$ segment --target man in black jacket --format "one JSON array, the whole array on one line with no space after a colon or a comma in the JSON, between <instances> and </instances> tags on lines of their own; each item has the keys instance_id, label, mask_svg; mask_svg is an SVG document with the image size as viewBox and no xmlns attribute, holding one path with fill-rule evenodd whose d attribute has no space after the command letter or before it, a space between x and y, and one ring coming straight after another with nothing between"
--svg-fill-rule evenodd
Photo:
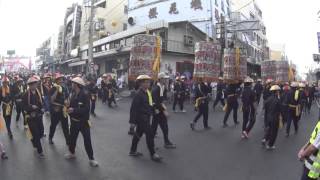
<instances>
[{"instance_id":1,"label":"man in black jacket","mask_svg":"<svg viewBox=\"0 0 320 180\"><path fill-rule=\"evenodd\" d=\"M254 86L254 91L256 95L256 100L259 105L261 97L263 91L263 87L261 83L261 79L258 79L255 85Z\"/></svg>"},{"instance_id":2,"label":"man in black jacket","mask_svg":"<svg viewBox=\"0 0 320 180\"><path fill-rule=\"evenodd\" d=\"M238 105L239 107L238 100L238 89L240 88L240 84L238 83L230 83L227 88L226 94L227 96L227 106L226 111L223 122L223 126L224 128L228 126L227 121L229 116L231 112L232 110L233 112L233 118L235 125L239 124L238 120L237 119Z\"/></svg>"},{"instance_id":3,"label":"man in black jacket","mask_svg":"<svg viewBox=\"0 0 320 180\"><path fill-rule=\"evenodd\" d=\"M137 82L140 88L137 93L133 99L130 110L130 118L129 123L135 125L136 129L133 137L129 155L131 156L138 157L143 154L137 151L138 142L144 133L146 136L146 141L149 152L152 160L157 161L161 161L162 158L155 152L153 134L150 123L150 119L154 111L153 106L152 94L148 89L150 86L150 82L151 78L147 75L141 75L137 77Z\"/></svg>"},{"instance_id":4,"label":"man in black jacket","mask_svg":"<svg viewBox=\"0 0 320 180\"><path fill-rule=\"evenodd\" d=\"M270 88L271 88L273 81L272 79L267 79L266 81L266 85L264 86L263 93L263 100L265 101L267 100L269 96L271 96ZM267 118L267 113L264 107L264 127L268 126L267 125L267 121L266 116Z\"/></svg>"},{"instance_id":5,"label":"man in black jacket","mask_svg":"<svg viewBox=\"0 0 320 180\"><path fill-rule=\"evenodd\" d=\"M214 110L219 101L221 102L222 106L225 106L224 97L224 93L226 86L224 82L223 83L223 78L221 77L219 77L219 81L217 85L217 91L215 100L213 106L213 108Z\"/></svg>"},{"instance_id":6,"label":"man in black jacket","mask_svg":"<svg viewBox=\"0 0 320 180\"><path fill-rule=\"evenodd\" d=\"M10 84L9 86L10 81L8 77L4 76L2 80L2 87L0 87L0 104L2 101L2 110L3 116L5 121L8 134L9 138L12 139L13 139L13 135L11 129L11 120L13 104L13 100L14 100L11 88Z\"/></svg>"},{"instance_id":7,"label":"man in black jacket","mask_svg":"<svg viewBox=\"0 0 320 180\"><path fill-rule=\"evenodd\" d=\"M23 106L22 105L22 97L25 92L25 89L23 85L23 79L22 79L18 77L17 81L13 85L13 93L16 109L16 124L18 127L18 122L22 113L24 121L24 125L26 128L26 124L25 117L22 111Z\"/></svg>"},{"instance_id":8,"label":"man in black jacket","mask_svg":"<svg viewBox=\"0 0 320 180\"><path fill-rule=\"evenodd\" d=\"M167 109L165 105L163 104L164 96L166 90L165 81L170 77L165 75L165 73L159 73L158 76L159 81L153 86L152 91L152 97L154 105L154 113L151 126L153 132L153 136L155 137L158 125L160 125L160 127L163 133L164 138L165 148L176 148L176 146L169 140L168 133L169 132L167 116Z\"/></svg>"},{"instance_id":9,"label":"man in black jacket","mask_svg":"<svg viewBox=\"0 0 320 180\"><path fill-rule=\"evenodd\" d=\"M184 108L184 100L186 92L186 87L184 83L184 81L185 77L183 76L182 75L181 80L178 76L176 79L176 83L174 85L174 94L173 111L176 112L177 112L176 109L177 102L179 104L181 112L186 112Z\"/></svg>"},{"instance_id":10,"label":"man in black jacket","mask_svg":"<svg viewBox=\"0 0 320 180\"><path fill-rule=\"evenodd\" d=\"M66 159L75 159L75 152L76 142L80 131L83 136L85 148L88 156L90 165L93 167L97 167L99 164L94 158L91 140L90 130L91 124L89 120L90 105L90 101L89 94L85 93L84 88L85 84L82 78L78 77L72 79L72 88L73 92L72 92L69 106L67 110L69 114L71 122L70 131L70 135L69 152L65 156Z\"/></svg>"},{"instance_id":11,"label":"man in black jacket","mask_svg":"<svg viewBox=\"0 0 320 180\"><path fill-rule=\"evenodd\" d=\"M209 88L201 79L197 86L195 90L195 98L196 100L195 107L198 112L198 113L194 119L190 124L190 128L193 130L195 129L195 125L201 116L203 116L203 121L204 129L208 130L211 129L209 125L208 124L208 117L209 113L208 108L209 110L208 103L208 94L210 93Z\"/></svg>"},{"instance_id":12,"label":"man in black jacket","mask_svg":"<svg viewBox=\"0 0 320 180\"><path fill-rule=\"evenodd\" d=\"M40 139L41 139L42 135L42 119L43 111L42 113L43 103L43 99L40 92L37 89L37 84L40 80L34 77L30 77L27 83L29 86L29 88L25 94L23 95L22 102L25 114L26 114L26 119L32 138L31 136L31 141L34 148L36 148L40 158L44 158L43 150L42 147Z\"/></svg>"},{"instance_id":13,"label":"man in black jacket","mask_svg":"<svg viewBox=\"0 0 320 180\"><path fill-rule=\"evenodd\" d=\"M256 96L255 92L251 89L252 87L253 80L249 77L245 79L244 84L244 89L242 93L241 99L242 101L243 119L242 134L242 138L247 138L249 137L249 133L253 127L255 123L256 113L256 104L255 106L256 100Z\"/></svg>"},{"instance_id":14,"label":"man in black jacket","mask_svg":"<svg viewBox=\"0 0 320 180\"><path fill-rule=\"evenodd\" d=\"M266 147L267 150L271 150L275 149L274 143L275 143L277 136L281 111L280 92L281 88L277 85L273 85L270 89L271 94L268 98L264 103L265 109L267 113L267 121L265 134L264 138L262 141L262 143L267 146Z\"/></svg>"},{"instance_id":15,"label":"man in black jacket","mask_svg":"<svg viewBox=\"0 0 320 180\"><path fill-rule=\"evenodd\" d=\"M292 82L291 85L291 90L289 91L288 98L288 102L289 110L287 122L286 135L288 137L290 133L291 122L293 122L295 131L296 134L298 131L298 122L301 111L300 110L301 94L298 88L299 84L296 82Z\"/></svg>"},{"instance_id":16,"label":"man in black jacket","mask_svg":"<svg viewBox=\"0 0 320 180\"><path fill-rule=\"evenodd\" d=\"M95 111L96 102L98 90L98 87L96 86L96 82L94 78L92 78L91 80L90 78L90 82L87 86L87 89L89 93L91 102L90 111L91 115L96 116Z\"/></svg>"},{"instance_id":17,"label":"man in black jacket","mask_svg":"<svg viewBox=\"0 0 320 180\"><path fill-rule=\"evenodd\" d=\"M55 81L56 83L53 88L51 88L49 93L50 95L50 109L51 121L49 135L49 142L50 144L54 144L53 139L55 132L57 126L60 121L61 125L67 146L69 143L69 127L67 114L66 109L66 97L67 92L65 88L62 85L62 81L64 76L60 74L56 74Z\"/></svg>"}]
</instances>

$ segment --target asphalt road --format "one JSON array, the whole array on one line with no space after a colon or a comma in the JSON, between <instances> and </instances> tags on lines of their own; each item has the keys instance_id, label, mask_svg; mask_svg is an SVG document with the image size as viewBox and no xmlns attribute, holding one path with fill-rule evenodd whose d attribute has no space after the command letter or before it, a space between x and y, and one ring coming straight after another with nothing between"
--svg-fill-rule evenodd
<instances>
[{"instance_id":1,"label":"asphalt road","mask_svg":"<svg viewBox=\"0 0 320 180\"><path fill-rule=\"evenodd\" d=\"M299 134L285 138L284 129L280 130L276 144L277 148L275 151L266 151L260 144L263 134L261 112L258 118L249 140L240 140L241 126L231 126L225 129L221 126L224 113L220 111L213 112L210 108L209 125L213 128L208 131L203 131L201 118L197 125L197 131L190 131L189 122L194 118L195 114L191 105L187 105L187 113L171 113L169 121L170 139L177 144L177 149L169 150L163 148L162 132L159 130L155 145L159 148L158 153L164 157L164 162L156 163L150 160L144 138L140 141L139 150L145 155L138 159L127 156L131 143L131 136L127 135L130 99L121 99L117 108L111 109L99 102L97 106L97 118L92 118L93 124L92 133L93 147L96 159L100 164L99 168L90 168L84 148L82 137L79 136L76 152L77 158L71 161L64 159L64 155L67 151L59 125L54 139L56 145L49 145L47 138L42 141L46 158L42 160L38 158L25 134L21 123L19 128L13 123L14 140L9 140L6 134L0 134L0 139L5 144L9 157L6 161L0 160L0 180L7 180L82 180L169 180L298 180L301 173L302 163L297 160L297 153L300 147L306 142L317 120L318 111L314 106L311 115L305 115L301 121ZM46 134L48 131L49 119L45 117ZM242 123L242 113L239 113L239 119ZM229 125L233 124L233 120L229 117Z\"/></svg>"}]
</instances>

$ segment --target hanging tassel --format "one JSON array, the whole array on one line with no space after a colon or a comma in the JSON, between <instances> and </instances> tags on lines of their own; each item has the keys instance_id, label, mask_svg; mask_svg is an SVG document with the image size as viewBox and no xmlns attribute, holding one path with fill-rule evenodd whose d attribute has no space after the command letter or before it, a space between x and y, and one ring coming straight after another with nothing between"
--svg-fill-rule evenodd
<instances>
[{"instance_id":1,"label":"hanging tassel","mask_svg":"<svg viewBox=\"0 0 320 180\"><path fill-rule=\"evenodd\" d=\"M0 113L0 132L5 132L6 130L5 122L3 117Z\"/></svg>"},{"instance_id":2,"label":"hanging tassel","mask_svg":"<svg viewBox=\"0 0 320 180\"><path fill-rule=\"evenodd\" d=\"M26 135L29 140L32 140L33 138L33 136L30 130L29 125L27 128Z\"/></svg>"}]
</instances>

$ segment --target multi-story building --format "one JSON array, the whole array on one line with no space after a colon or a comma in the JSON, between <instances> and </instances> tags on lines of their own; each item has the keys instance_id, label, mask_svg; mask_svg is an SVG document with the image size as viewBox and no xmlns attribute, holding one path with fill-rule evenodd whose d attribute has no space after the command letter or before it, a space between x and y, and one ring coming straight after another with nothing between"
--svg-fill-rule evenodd
<instances>
[{"instance_id":1,"label":"multi-story building","mask_svg":"<svg viewBox=\"0 0 320 180\"><path fill-rule=\"evenodd\" d=\"M171 22L189 21L191 23L203 32L210 36L210 37L215 36L215 28L216 23L220 21L222 16L228 19L230 14L230 4L229 0L128 0L128 18L129 28L136 27L143 27L147 24L161 20L164 20L170 23Z\"/></svg>"},{"instance_id":2,"label":"multi-story building","mask_svg":"<svg viewBox=\"0 0 320 180\"><path fill-rule=\"evenodd\" d=\"M93 32L93 39L94 41L111 35L125 30L127 29L127 0L121 0L117 1L113 0L94 0L94 6L95 6L93 22L94 23ZM82 15L81 27L80 38L80 47L88 43L88 33L90 10L91 10L90 5L86 5L84 2L83 9L84 13Z\"/></svg>"},{"instance_id":3,"label":"multi-story building","mask_svg":"<svg viewBox=\"0 0 320 180\"><path fill-rule=\"evenodd\" d=\"M247 0L232 0L232 10L233 12L231 16L231 21L235 22L248 21L258 21L261 27L259 31L251 30L236 33L237 41L238 39L247 50L248 60L248 75L253 75L260 76L260 62L264 60L269 60L269 52L268 41L266 37L266 28L263 23L263 14L257 3L254 1L251 2Z\"/></svg>"},{"instance_id":4,"label":"multi-story building","mask_svg":"<svg viewBox=\"0 0 320 180\"><path fill-rule=\"evenodd\" d=\"M56 42L55 37L56 36L52 35L39 46L40 47L36 49L36 61L35 59L36 70L47 71L45 72L50 72L54 71L54 53L56 46Z\"/></svg>"},{"instance_id":5,"label":"multi-story building","mask_svg":"<svg viewBox=\"0 0 320 180\"><path fill-rule=\"evenodd\" d=\"M64 19L63 32L62 44L63 53L63 57L61 62L60 63L60 69L64 71L68 69L67 62L72 61L80 61L79 54L80 40L81 20L82 14L83 14L81 6L77 4L73 4L71 7L67 8L66 14ZM61 35L62 33L58 33Z\"/></svg>"}]
</instances>

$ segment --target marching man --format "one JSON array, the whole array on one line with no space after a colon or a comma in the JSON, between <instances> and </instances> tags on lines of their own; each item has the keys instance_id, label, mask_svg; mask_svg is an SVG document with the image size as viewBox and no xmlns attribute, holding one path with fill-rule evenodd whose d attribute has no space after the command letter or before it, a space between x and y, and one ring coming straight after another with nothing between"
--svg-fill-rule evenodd
<instances>
[{"instance_id":1,"label":"marching man","mask_svg":"<svg viewBox=\"0 0 320 180\"><path fill-rule=\"evenodd\" d=\"M79 77L76 77L71 80L72 82L72 91L71 95L70 104L68 108L68 112L71 120L70 133L70 137L69 152L65 156L66 159L75 159L75 149L78 136L80 131L83 137L85 149L87 153L89 160L89 164L93 167L99 166L98 162L94 158L93 150L91 141L91 137L90 130L91 124L89 120L90 114L90 99L88 94L84 92L85 83L83 79Z\"/></svg>"},{"instance_id":2,"label":"marching man","mask_svg":"<svg viewBox=\"0 0 320 180\"><path fill-rule=\"evenodd\" d=\"M37 151L40 158L44 158L43 150L42 147L40 139L41 139L42 135L42 120L43 110L42 112L43 104L43 100L41 94L37 89L38 84L39 80L35 77L30 77L27 82L29 88L25 94L24 95L22 100L23 106L26 116L25 115L26 119L30 132L31 136L31 141L33 146Z\"/></svg>"},{"instance_id":3,"label":"marching man","mask_svg":"<svg viewBox=\"0 0 320 180\"><path fill-rule=\"evenodd\" d=\"M154 145L154 141L152 129L150 124L150 120L154 110L153 107L153 101L151 92L149 91L151 78L147 75L141 75L137 77L137 82L139 85L139 89L132 102L130 112L130 118L129 123L135 125L136 129L133 136L132 143L129 155L135 157L142 156L142 153L138 152L137 149L138 143L143 134L147 135L146 136L146 141L149 152L152 160L158 162L162 160L162 159L155 151Z\"/></svg>"},{"instance_id":4,"label":"marching man","mask_svg":"<svg viewBox=\"0 0 320 180\"><path fill-rule=\"evenodd\" d=\"M170 141L168 136L169 132L167 116L167 111L166 107L163 103L165 91L166 91L165 86L165 81L170 77L165 75L165 73L159 73L158 76L159 81L155 84L152 90L152 97L154 104L154 108L155 110L152 121L152 125L151 125L154 137L155 137L158 125L160 125L160 127L163 133L165 145L163 146L166 148L176 148L176 146Z\"/></svg>"},{"instance_id":5,"label":"marching man","mask_svg":"<svg viewBox=\"0 0 320 180\"><path fill-rule=\"evenodd\" d=\"M9 85L9 81L8 77L4 76L2 80L2 86L0 90L0 102L2 102L2 109L3 115L6 125L8 133L9 138L12 139L13 139L13 137L11 129L11 121L13 102L13 98L11 90Z\"/></svg>"}]
</instances>

